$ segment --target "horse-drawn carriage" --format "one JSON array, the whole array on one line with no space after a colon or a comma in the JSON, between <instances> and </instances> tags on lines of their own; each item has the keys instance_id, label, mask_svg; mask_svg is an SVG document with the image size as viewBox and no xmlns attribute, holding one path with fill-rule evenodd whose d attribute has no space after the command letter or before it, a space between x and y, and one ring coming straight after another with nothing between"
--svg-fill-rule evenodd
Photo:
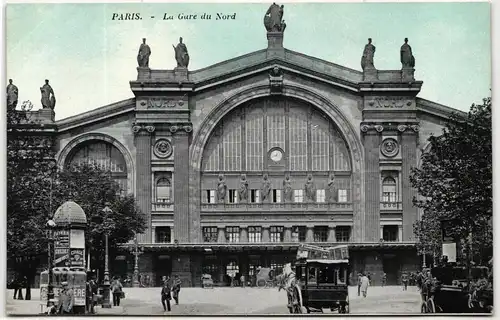
<instances>
[{"instance_id":1,"label":"horse-drawn carriage","mask_svg":"<svg viewBox=\"0 0 500 320\"><path fill-rule=\"evenodd\" d=\"M491 285L487 279L488 275L488 268L484 267L471 268L471 281L467 280L468 276L466 268L453 266L432 267L430 278L422 286L422 293L423 301L421 307L421 313L490 313L493 303L493 292Z\"/></svg>"},{"instance_id":2,"label":"horse-drawn carriage","mask_svg":"<svg viewBox=\"0 0 500 320\"><path fill-rule=\"evenodd\" d=\"M280 289L286 289L288 300L288 308L291 313L303 313L303 307L307 313L314 312L323 312L323 309L328 309L342 313L349 313L348 280L349 269L348 250L347 246L341 246L322 249L324 248L307 245L301 245L298 250L297 255L297 260L294 265L295 271L292 270L291 264L285 265L283 274L277 277L280 283Z\"/></svg>"}]
</instances>

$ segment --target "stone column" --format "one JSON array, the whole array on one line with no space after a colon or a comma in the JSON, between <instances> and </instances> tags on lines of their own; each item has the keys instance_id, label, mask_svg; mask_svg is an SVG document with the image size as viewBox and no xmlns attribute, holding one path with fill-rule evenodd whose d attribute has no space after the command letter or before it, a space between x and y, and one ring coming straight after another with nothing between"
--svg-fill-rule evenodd
<instances>
[{"instance_id":1,"label":"stone column","mask_svg":"<svg viewBox=\"0 0 500 320\"><path fill-rule=\"evenodd\" d=\"M379 239L377 232L380 221L380 181L379 158L380 134L384 128L380 125L367 128L365 132L363 125L361 129L364 134L365 164L365 205L364 226L363 241L378 241Z\"/></svg>"},{"instance_id":2,"label":"stone column","mask_svg":"<svg viewBox=\"0 0 500 320\"><path fill-rule=\"evenodd\" d=\"M314 226L310 225L308 227L307 225L306 236L306 243L313 243L314 241L314 234L313 227Z\"/></svg>"},{"instance_id":3,"label":"stone column","mask_svg":"<svg viewBox=\"0 0 500 320\"><path fill-rule=\"evenodd\" d=\"M285 227L284 230L284 241L285 243L289 243L292 242L291 235L291 227Z\"/></svg>"},{"instance_id":4,"label":"stone column","mask_svg":"<svg viewBox=\"0 0 500 320\"><path fill-rule=\"evenodd\" d=\"M263 226L262 231L262 242L270 242L270 226Z\"/></svg>"},{"instance_id":5,"label":"stone column","mask_svg":"<svg viewBox=\"0 0 500 320\"><path fill-rule=\"evenodd\" d=\"M398 227L398 241L401 242L403 241L403 227L404 226L400 225Z\"/></svg>"},{"instance_id":6,"label":"stone column","mask_svg":"<svg viewBox=\"0 0 500 320\"><path fill-rule=\"evenodd\" d=\"M145 216L146 218L146 228L144 234L138 234L138 240L141 243L152 243L151 222L152 190L151 167L151 134L155 131L155 127L150 125L141 125L135 124L132 129L135 134L136 158L136 197L138 206Z\"/></svg>"},{"instance_id":7,"label":"stone column","mask_svg":"<svg viewBox=\"0 0 500 320\"><path fill-rule=\"evenodd\" d=\"M328 237L327 242L331 243L335 243L336 241L336 226L334 225L330 225L328 229Z\"/></svg>"},{"instance_id":8,"label":"stone column","mask_svg":"<svg viewBox=\"0 0 500 320\"><path fill-rule=\"evenodd\" d=\"M382 225L380 225L380 239L383 239L383 234L384 226Z\"/></svg>"},{"instance_id":9,"label":"stone column","mask_svg":"<svg viewBox=\"0 0 500 320\"><path fill-rule=\"evenodd\" d=\"M174 231L177 236L177 240L181 243L186 243L190 241L189 233L190 229L189 198L189 184L186 182L189 181L189 133L192 130L178 130L171 126L170 131L175 132L173 142L174 140L174 198L175 202L174 209Z\"/></svg>"},{"instance_id":10,"label":"stone column","mask_svg":"<svg viewBox=\"0 0 500 320\"><path fill-rule=\"evenodd\" d=\"M417 166L417 155L416 157L418 133L419 128L416 124L409 127L403 126L397 127L402 133L401 145L402 159L402 187L403 193L402 197L403 219L403 241L410 241L414 240L413 231L413 225L418 217L418 212L417 207L414 206L412 200L417 194L415 189L411 187L410 178L411 168Z\"/></svg>"},{"instance_id":11,"label":"stone column","mask_svg":"<svg viewBox=\"0 0 500 320\"><path fill-rule=\"evenodd\" d=\"M248 241L248 226L240 226L240 242L245 243L249 242Z\"/></svg>"},{"instance_id":12,"label":"stone column","mask_svg":"<svg viewBox=\"0 0 500 320\"><path fill-rule=\"evenodd\" d=\"M155 243L156 241L155 232L155 228L157 227L152 226L151 231L151 243Z\"/></svg>"},{"instance_id":13,"label":"stone column","mask_svg":"<svg viewBox=\"0 0 500 320\"><path fill-rule=\"evenodd\" d=\"M224 243L226 242L225 231L225 227L223 226L218 226L218 237L217 242L220 243Z\"/></svg>"}]
</instances>

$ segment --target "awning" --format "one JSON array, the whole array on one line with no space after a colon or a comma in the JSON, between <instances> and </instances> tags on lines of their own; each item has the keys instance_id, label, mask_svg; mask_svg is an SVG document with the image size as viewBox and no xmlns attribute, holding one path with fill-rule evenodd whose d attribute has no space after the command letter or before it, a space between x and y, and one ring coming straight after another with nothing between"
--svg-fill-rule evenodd
<instances>
[{"instance_id":1,"label":"awning","mask_svg":"<svg viewBox=\"0 0 500 320\"><path fill-rule=\"evenodd\" d=\"M317 263L328 264L345 263L349 263L349 260L344 259L342 260L335 260L317 259L306 259L307 263Z\"/></svg>"},{"instance_id":2,"label":"awning","mask_svg":"<svg viewBox=\"0 0 500 320\"><path fill-rule=\"evenodd\" d=\"M301 243L264 243L180 243L176 244L172 243L145 243L137 245L145 252L232 252L267 251L296 252ZM367 242L363 243L332 243L325 242L321 243L314 243L315 246L320 246L326 248L336 245L347 245L350 251L367 250L402 249L410 249L415 248L415 242L377 242L371 243ZM127 243L120 245L121 249L133 250L135 244Z\"/></svg>"}]
</instances>

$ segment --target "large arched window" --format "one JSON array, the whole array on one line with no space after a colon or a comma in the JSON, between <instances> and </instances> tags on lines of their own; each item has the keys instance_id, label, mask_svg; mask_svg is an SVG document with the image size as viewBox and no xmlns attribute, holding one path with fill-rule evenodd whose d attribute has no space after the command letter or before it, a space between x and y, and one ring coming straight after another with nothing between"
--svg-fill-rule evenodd
<instances>
[{"instance_id":1,"label":"large arched window","mask_svg":"<svg viewBox=\"0 0 500 320\"><path fill-rule=\"evenodd\" d=\"M385 177L382 183L382 201L385 202L396 202L396 194L397 196L396 189L396 182L394 178L390 177Z\"/></svg>"},{"instance_id":2,"label":"large arched window","mask_svg":"<svg viewBox=\"0 0 500 320\"><path fill-rule=\"evenodd\" d=\"M92 140L81 143L73 149L66 162L66 167L71 168L72 166L91 165L97 166L103 170L109 170L113 178L120 186L122 193L128 192L127 185L127 166L123 154L114 146L110 143L97 140Z\"/></svg>"},{"instance_id":3,"label":"large arched window","mask_svg":"<svg viewBox=\"0 0 500 320\"><path fill-rule=\"evenodd\" d=\"M172 194L171 183L169 179L167 178L161 178L157 180L156 185L156 202L161 203L168 203L172 202L171 195Z\"/></svg>"}]
</instances>

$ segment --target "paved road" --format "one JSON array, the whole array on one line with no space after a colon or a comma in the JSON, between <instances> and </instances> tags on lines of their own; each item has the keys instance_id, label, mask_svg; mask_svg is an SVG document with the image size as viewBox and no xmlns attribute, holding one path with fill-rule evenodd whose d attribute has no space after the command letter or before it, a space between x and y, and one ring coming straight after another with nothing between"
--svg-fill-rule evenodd
<instances>
[{"instance_id":1,"label":"paved road","mask_svg":"<svg viewBox=\"0 0 500 320\"><path fill-rule=\"evenodd\" d=\"M250 314L255 315L288 314L286 293L275 289L239 288L218 288L212 289L190 288L182 288L180 295L180 305L173 305L171 315L223 315ZM420 312L420 297L416 287L409 287L407 291L402 291L401 287L392 286L384 288L376 287L369 288L368 298L358 297L356 287L349 287L350 305L351 313L358 314L414 314ZM106 309L97 308L98 314L135 315L164 315L160 299L160 288L125 288L126 296L120 308ZM7 303L7 313L21 315L36 314L40 313L39 298L39 290L32 290L32 301L20 301L12 299L13 290L8 290Z\"/></svg>"}]
</instances>

